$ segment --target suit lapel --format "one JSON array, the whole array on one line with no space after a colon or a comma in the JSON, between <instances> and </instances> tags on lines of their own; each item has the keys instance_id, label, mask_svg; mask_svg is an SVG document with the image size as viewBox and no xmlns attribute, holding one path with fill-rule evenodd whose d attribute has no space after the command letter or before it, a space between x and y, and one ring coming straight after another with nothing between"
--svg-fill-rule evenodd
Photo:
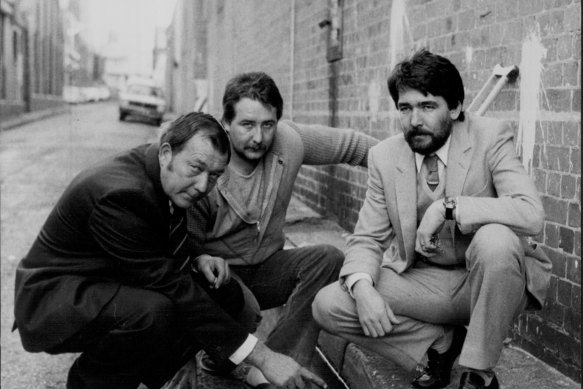
<instances>
[{"instance_id":1,"label":"suit lapel","mask_svg":"<svg viewBox=\"0 0 583 389\"><path fill-rule=\"evenodd\" d=\"M407 144L401 150L397 166L397 173L395 178L396 200L398 214L402 237L405 250L406 260L408 264L412 263L414 259L415 240L417 225L417 202L416 171L414 154Z\"/></svg>"},{"instance_id":2,"label":"suit lapel","mask_svg":"<svg viewBox=\"0 0 583 389\"><path fill-rule=\"evenodd\" d=\"M469 116L462 122L455 122L452 129L450 147L449 145L447 168L446 179L445 196L451 196L453 197L460 196L467 176L473 151L468 132L469 124ZM449 225L451 236L455 237L455 223L450 223Z\"/></svg>"},{"instance_id":3,"label":"suit lapel","mask_svg":"<svg viewBox=\"0 0 583 389\"><path fill-rule=\"evenodd\" d=\"M469 117L463 122L455 122L452 129L452 137L448 154L446 181L446 196L457 196L461 195L462 191L470 165L472 155L473 151L468 132L469 122Z\"/></svg>"}]
</instances>

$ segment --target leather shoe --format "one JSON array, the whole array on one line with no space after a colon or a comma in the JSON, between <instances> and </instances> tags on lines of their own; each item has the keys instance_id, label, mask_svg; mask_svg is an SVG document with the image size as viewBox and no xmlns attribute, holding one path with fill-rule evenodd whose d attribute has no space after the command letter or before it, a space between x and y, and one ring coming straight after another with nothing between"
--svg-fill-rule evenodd
<instances>
[{"instance_id":1,"label":"leather shoe","mask_svg":"<svg viewBox=\"0 0 583 389\"><path fill-rule=\"evenodd\" d=\"M422 389L440 389L445 387L450 383L451 377L451 370L456 359L461 352L467 331L462 325L454 329L453 339L450 348L445 353L441 354L430 348L427 353L428 357L428 363L420 375L411 383L415 388Z\"/></svg>"},{"instance_id":2,"label":"leather shoe","mask_svg":"<svg viewBox=\"0 0 583 389\"><path fill-rule=\"evenodd\" d=\"M484 380L480 375L473 372L464 372L461 376L459 389L499 389L499 384L496 375L493 376L492 380L488 386L486 386Z\"/></svg>"}]
</instances>

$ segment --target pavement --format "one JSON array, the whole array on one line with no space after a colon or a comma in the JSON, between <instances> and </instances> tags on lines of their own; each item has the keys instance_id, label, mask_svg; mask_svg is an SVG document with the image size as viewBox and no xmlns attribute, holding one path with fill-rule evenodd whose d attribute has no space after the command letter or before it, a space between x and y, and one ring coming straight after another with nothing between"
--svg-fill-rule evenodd
<instances>
[{"instance_id":1,"label":"pavement","mask_svg":"<svg viewBox=\"0 0 583 389\"><path fill-rule=\"evenodd\" d=\"M62 105L62 106L31 112L29 112L19 115L12 116L5 120L4 119L0 121L0 131L6 130L20 126L25 124L43 119L48 117L57 115L68 112L70 109L70 105Z\"/></svg>"}]
</instances>

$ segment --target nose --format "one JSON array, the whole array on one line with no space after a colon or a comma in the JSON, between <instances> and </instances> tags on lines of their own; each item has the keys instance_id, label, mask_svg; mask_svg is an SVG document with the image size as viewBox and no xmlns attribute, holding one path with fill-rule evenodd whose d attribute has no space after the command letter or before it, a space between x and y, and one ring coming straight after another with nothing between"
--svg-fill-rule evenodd
<instances>
[{"instance_id":1,"label":"nose","mask_svg":"<svg viewBox=\"0 0 583 389\"><path fill-rule=\"evenodd\" d=\"M254 127L253 132L252 141L256 144L261 144L262 142L263 137L263 133L260 125L258 125Z\"/></svg>"},{"instance_id":2,"label":"nose","mask_svg":"<svg viewBox=\"0 0 583 389\"><path fill-rule=\"evenodd\" d=\"M209 176L208 172L203 172L197 176L197 179L194 186L198 193L203 194L205 194L207 191L209 183Z\"/></svg>"},{"instance_id":3,"label":"nose","mask_svg":"<svg viewBox=\"0 0 583 389\"><path fill-rule=\"evenodd\" d=\"M419 110L415 108L413 108L411 114L411 125L414 127L416 127L422 124L421 116Z\"/></svg>"}]
</instances>

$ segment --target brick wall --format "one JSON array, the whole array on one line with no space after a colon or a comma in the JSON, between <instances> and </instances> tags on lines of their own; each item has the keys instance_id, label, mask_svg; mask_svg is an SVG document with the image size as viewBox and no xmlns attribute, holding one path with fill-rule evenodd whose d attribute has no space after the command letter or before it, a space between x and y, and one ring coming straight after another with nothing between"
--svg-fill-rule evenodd
<instances>
[{"instance_id":1,"label":"brick wall","mask_svg":"<svg viewBox=\"0 0 583 389\"><path fill-rule=\"evenodd\" d=\"M404 3L410 34L404 51L409 53L422 46L450 58L462 73L466 88L466 106L471 102L498 62L504 66L521 63L521 47L528 35L534 34L546 50L543 65L541 108L536 127L532 175L543 199L547 218L543 233L536 238L554 262L553 275L547 303L541 312L530 312L519 316L512 333L515 343L580 382L581 378L581 227L580 223L581 153L580 89L581 81L581 0L411 0ZM392 1L343 0L343 59L331 64L326 61L327 29L318 27L318 23L328 16L327 1L291 0L252 0L232 1L218 0L209 5L209 107L212 113L221 115L220 101L226 80L238 72L263 69L275 79L285 100L284 117L300 122L329 124L354 128L381 139L399 132L386 85L389 69ZM354 225L366 190L366 173L365 169L340 166L303 167L296 183L296 193L317 210L336 216L341 224L350 231ZM518 83L505 87L486 115L506 119L518 128L520 91Z\"/></svg>"}]
</instances>

